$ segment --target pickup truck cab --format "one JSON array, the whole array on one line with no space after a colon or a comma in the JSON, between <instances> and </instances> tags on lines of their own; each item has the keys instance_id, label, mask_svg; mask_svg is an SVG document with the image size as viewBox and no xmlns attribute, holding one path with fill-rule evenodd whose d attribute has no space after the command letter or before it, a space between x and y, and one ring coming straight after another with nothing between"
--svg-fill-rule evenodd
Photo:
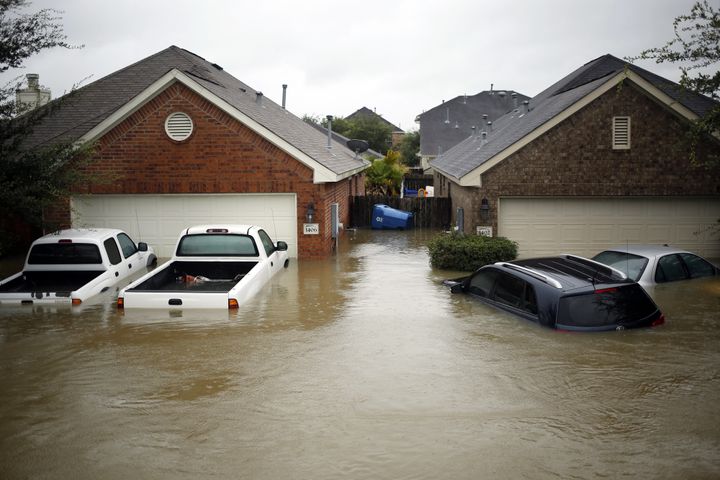
<instances>
[{"instance_id":1,"label":"pickup truck cab","mask_svg":"<svg viewBox=\"0 0 720 480\"><path fill-rule=\"evenodd\" d=\"M280 241L274 244L268 234L258 226L242 225L199 225L183 230L176 245L174 256L165 264L135 281L120 291L117 302L119 308L215 308L234 309L261 290L266 283L279 271L288 266L287 243Z\"/></svg>"},{"instance_id":2,"label":"pickup truck cab","mask_svg":"<svg viewBox=\"0 0 720 480\"><path fill-rule=\"evenodd\" d=\"M89 298L106 290L122 281L132 274L157 263L157 258L153 250L144 242L136 243L124 232L118 229L94 228L92 229L65 229L43 236L32 243L22 271L0 282L0 305L15 304L67 304L78 305Z\"/></svg>"}]
</instances>

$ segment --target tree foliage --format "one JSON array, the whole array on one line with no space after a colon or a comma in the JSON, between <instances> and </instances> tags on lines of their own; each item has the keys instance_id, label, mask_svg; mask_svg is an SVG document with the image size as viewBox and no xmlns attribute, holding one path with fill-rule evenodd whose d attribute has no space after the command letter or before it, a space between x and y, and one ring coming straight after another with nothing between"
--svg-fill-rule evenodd
<instances>
[{"instance_id":1,"label":"tree foliage","mask_svg":"<svg viewBox=\"0 0 720 480\"><path fill-rule=\"evenodd\" d=\"M400 154L402 163L410 168L418 165L420 160L419 156L420 146L420 135L419 131L413 131L405 134L397 147L397 149Z\"/></svg>"},{"instance_id":2,"label":"tree foliage","mask_svg":"<svg viewBox=\"0 0 720 480\"><path fill-rule=\"evenodd\" d=\"M387 152L391 143L392 133L392 129L380 119L376 117L364 116L361 116L351 119L340 117L333 118L332 123L332 130L350 139L359 139L367 141L371 149L381 153ZM322 125L327 128L327 119L322 119Z\"/></svg>"},{"instance_id":3,"label":"tree foliage","mask_svg":"<svg viewBox=\"0 0 720 480\"><path fill-rule=\"evenodd\" d=\"M22 85L15 79L0 90L0 211L4 212L0 226L0 256L12 247L14 225L10 219L20 219L32 225L42 226L44 208L69 195L74 186L87 182L92 177L83 173L79 167L90 162L90 146L77 146L68 142L33 148L29 148L26 140L38 123L57 109L62 108L63 100L54 102L26 113L19 112L14 98L15 90ZM53 47L76 48L66 43L58 10L45 9L32 13L26 13L22 10L28 5L22 0L0 0L0 73L21 66L26 59L42 50Z\"/></svg>"},{"instance_id":4,"label":"tree foliage","mask_svg":"<svg viewBox=\"0 0 720 480\"><path fill-rule=\"evenodd\" d=\"M680 85L683 89L711 97L716 101L720 100L720 71L716 66L720 60L720 13L711 6L707 0L695 2L689 14L677 16L673 23L675 37L661 47L644 50L638 56L626 58L630 62L640 59L651 59L658 63L668 62L678 64L681 71ZM720 130L720 106L716 106L703 117L694 122L690 135L690 158L695 164L697 146L700 139L708 135L717 135ZM719 160L716 156L708 161L716 165Z\"/></svg>"},{"instance_id":5,"label":"tree foliage","mask_svg":"<svg viewBox=\"0 0 720 480\"><path fill-rule=\"evenodd\" d=\"M384 158L374 160L369 168L365 170L366 178L366 192L369 194L377 194L389 196L398 195L402 184L403 177L408 169L400 163L400 154L394 150L389 150Z\"/></svg>"}]
</instances>

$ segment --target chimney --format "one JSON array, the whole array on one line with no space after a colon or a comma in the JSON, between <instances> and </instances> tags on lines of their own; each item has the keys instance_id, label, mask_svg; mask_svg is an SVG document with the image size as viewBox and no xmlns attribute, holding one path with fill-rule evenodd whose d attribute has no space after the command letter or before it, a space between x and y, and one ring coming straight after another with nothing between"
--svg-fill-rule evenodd
<instances>
[{"instance_id":1,"label":"chimney","mask_svg":"<svg viewBox=\"0 0 720 480\"><path fill-rule=\"evenodd\" d=\"M484 130L481 134L481 145L484 145L487 141L487 132L485 131Z\"/></svg>"},{"instance_id":2,"label":"chimney","mask_svg":"<svg viewBox=\"0 0 720 480\"><path fill-rule=\"evenodd\" d=\"M450 124L449 113L449 107L446 107L446 118L444 122L446 124Z\"/></svg>"},{"instance_id":3,"label":"chimney","mask_svg":"<svg viewBox=\"0 0 720 480\"><path fill-rule=\"evenodd\" d=\"M515 92L514 91L511 95L513 102L513 108L516 109L518 108L518 104L517 93Z\"/></svg>"},{"instance_id":4,"label":"chimney","mask_svg":"<svg viewBox=\"0 0 720 480\"><path fill-rule=\"evenodd\" d=\"M258 105L262 105L263 93L259 91L256 91L256 102Z\"/></svg>"},{"instance_id":5,"label":"chimney","mask_svg":"<svg viewBox=\"0 0 720 480\"><path fill-rule=\"evenodd\" d=\"M285 109L286 109L286 100L287 84L283 84L282 86L283 90L282 97L282 108Z\"/></svg>"},{"instance_id":6,"label":"chimney","mask_svg":"<svg viewBox=\"0 0 720 480\"><path fill-rule=\"evenodd\" d=\"M487 130L488 132L492 132L493 130L493 123L492 121L488 121L487 124L488 128Z\"/></svg>"},{"instance_id":7,"label":"chimney","mask_svg":"<svg viewBox=\"0 0 720 480\"><path fill-rule=\"evenodd\" d=\"M493 95L494 94L493 89L494 85L495 84L491 83L490 90L490 95Z\"/></svg>"},{"instance_id":8,"label":"chimney","mask_svg":"<svg viewBox=\"0 0 720 480\"><path fill-rule=\"evenodd\" d=\"M523 109L524 113L528 113L529 111L529 102L530 101L527 100L523 101Z\"/></svg>"},{"instance_id":9,"label":"chimney","mask_svg":"<svg viewBox=\"0 0 720 480\"><path fill-rule=\"evenodd\" d=\"M328 138L327 149L331 149L332 147L331 143L332 141L332 124L333 116L331 115L327 115L326 120L327 118L327 122Z\"/></svg>"},{"instance_id":10,"label":"chimney","mask_svg":"<svg viewBox=\"0 0 720 480\"><path fill-rule=\"evenodd\" d=\"M22 113L30 111L49 102L51 98L51 92L47 89L41 89L39 82L39 74L27 74L26 77L28 85L26 89L18 89L16 92L16 107L19 113Z\"/></svg>"}]
</instances>

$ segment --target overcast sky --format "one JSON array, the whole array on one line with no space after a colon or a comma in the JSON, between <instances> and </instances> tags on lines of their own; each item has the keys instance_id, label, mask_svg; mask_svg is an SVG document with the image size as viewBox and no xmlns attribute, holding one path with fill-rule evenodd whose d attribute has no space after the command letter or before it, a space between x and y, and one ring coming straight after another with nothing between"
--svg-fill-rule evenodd
<instances>
[{"instance_id":1,"label":"overcast sky","mask_svg":"<svg viewBox=\"0 0 720 480\"><path fill-rule=\"evenodd\" d=\"M281 104L283 82L289 85L287 107L295 114L346 116L365 105L405 130L417 129L414 116L458 95L471 95L490 88L513 90L532 96L587 62L607 53L620 57L635 55L646 48L660 46L673 37L672 22L676 16L690 12L693 0L524 0L496 1L474 0L364 0L360 1L296 0L34 0L27 11L48 7L62 10L62 20L69 43L85 46L76 50L51 49L28 59L25 69L5 73L0 80L27 73L39 73L41 84L51 89L56 98L82 80L87 84L174 44L218 64L235 77ZM677 66L644 62L638 64L675 81L680 78Z\"/></svg>"}]
</instances>

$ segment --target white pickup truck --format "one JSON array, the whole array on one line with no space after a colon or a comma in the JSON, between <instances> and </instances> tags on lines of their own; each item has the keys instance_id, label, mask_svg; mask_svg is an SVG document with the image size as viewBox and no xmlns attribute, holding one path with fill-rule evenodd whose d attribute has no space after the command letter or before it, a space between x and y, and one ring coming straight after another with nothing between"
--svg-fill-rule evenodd
<instances>
[{"instance_id":1,"label":"white pickup truck","mask_svg":"<svg viewBox=\"0 0 720 480\"><path fill-rule=\"evenodd\" d=\"M23 270L12 276L0 281L0 305L19 304L67 304L78 305L89 298L106 290L117 284L132 274L157 263L157 258L153 250L144 242L136 244L125 232L115 229L97 228L95 229L73 229L61 230L44 236L32 242Z\"/></svg>"},{"instance_id":2,"label":"white pickup truck","mask_svg":"<svg viewBox=\"0 0 720 480\"><path fill-rule=\"evenodd\" d=\"M280 270L288 266L287 244L281 240L274 244L268 234L259 227L244 225L199 225L182 231L176 246L174 256L166 263L122 289L117 300L118 308L215 308L236 309L243 302L255 294Z\"/></svg>"}]
</instances>

